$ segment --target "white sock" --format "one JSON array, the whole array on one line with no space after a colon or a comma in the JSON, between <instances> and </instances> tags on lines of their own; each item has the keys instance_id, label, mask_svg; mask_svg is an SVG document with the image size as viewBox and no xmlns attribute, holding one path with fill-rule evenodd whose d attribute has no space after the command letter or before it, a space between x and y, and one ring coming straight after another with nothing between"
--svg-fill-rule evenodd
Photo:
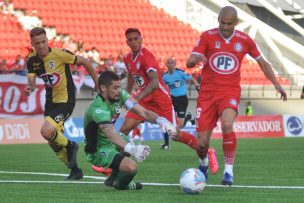
<instances>
[{"instance_id":1,"label":"white sock","mask_svg":"<svg viewBox=\"0 0 304 203\"><path fill-rule=\"evenodd\" d=\"M229 164L225 164L225 168L224 173L228 173L233 176L233 165Z\"/></svg>"},{"instance_id":2,"label":"white sock","mask_svg":"<svg viewBox=\"0 0 304 203\"><path fill-rule=\"evenodd\" d=\"M203 160L201 159L199 159L199 162L201 166L208 166L209 164L209 159L207 155Z\"/></svg>"}]
</instances>

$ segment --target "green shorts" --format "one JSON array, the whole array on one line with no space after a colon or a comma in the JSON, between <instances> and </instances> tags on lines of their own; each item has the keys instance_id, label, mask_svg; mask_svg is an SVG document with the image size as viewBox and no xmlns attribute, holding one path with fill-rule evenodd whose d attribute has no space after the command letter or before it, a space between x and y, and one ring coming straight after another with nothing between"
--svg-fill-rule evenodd
<instances>
[{"instance_id":1,"label":"green shorts","mask_svg":"<svg viewBox=\"0 0 304 203\"><path fill-rule=\"evenodd\" d=\"M105 168L107 168L111 165L116 154L120 153L119 152L116 147L116 146L112 145L114 146L110 147L101 148L96 152L94 154L86 153L86 159L92 164L97 166L101 166Z\"/></svg>"},{"instance_id":2,"label":"green shorts","mask_svg":"<svg viewBox=\"0 0 304 203\"><path fill-rule=\"evenodd\" d=\"M92 164L98 166L102 166L103 168L107 168L111 165L116 154L120 153L120 151L113 143L113 145L105 147L102 147L95 152L94 154L86 153L86 159ZM125 134L120 133L120 136L127 142L129 142L129 140L128 136L124 135Z\"/></svg>"}]
</instances>

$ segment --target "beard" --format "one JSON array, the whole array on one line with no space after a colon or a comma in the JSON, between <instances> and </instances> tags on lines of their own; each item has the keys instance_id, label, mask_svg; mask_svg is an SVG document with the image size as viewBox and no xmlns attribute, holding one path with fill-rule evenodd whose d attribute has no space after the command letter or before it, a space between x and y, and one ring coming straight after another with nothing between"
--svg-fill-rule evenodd
<instances>
[{"instance_id":1,"label":"beard","mask_svg":"<svg viewBox=\"0 0 304 203\"><path fill-rule=\"evenodd\" d=\"M113 98L109 98L109 100L111 103L118 102L120 101L119 97L118 99Z\"/></svg>"}]
</instances>

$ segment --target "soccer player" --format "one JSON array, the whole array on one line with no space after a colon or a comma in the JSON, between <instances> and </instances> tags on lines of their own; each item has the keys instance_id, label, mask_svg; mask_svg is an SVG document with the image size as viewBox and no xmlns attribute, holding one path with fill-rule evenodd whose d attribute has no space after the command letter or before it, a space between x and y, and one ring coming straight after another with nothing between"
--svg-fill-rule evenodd
<instances>
[{"instance_id":1,"label":"soccer player","mask_svg":"<svg viewBox=\"0 0 304 203\"><path fill-rule=\"evenodd\" d=\"M153 54L146 48L142 46L142 39L140 31L136 28L129 28L125 31L126 41L127 45L130 47L131 51L124 56L123 60L126 65L128 72L129 72L128 77L127 89L129 93L131 92L135 81L140 90L134 97L139 103L141 105L147 109L150 110L167 119L175 125L176 125L176 119L168 87L165 85L160 75L158 64ZM129 110L126 114L125 119L120 131L126 135L140 123L144 121L142 117L135 114ZM176 136L171 137L172 139L186 144L196 150L197 148L197 142L196 137L188 133L180 131L178 125L176 128L177 133ZM170 144L165 142L164 146L168 146Z\"/></svg>"},{"instance_id":2,"label":"soccer player","mask_svg":"<svg viewBox=\"0 0 304 203\"><path fill-rule=\"evenodd\" d=\"M25 88L25 94L29 96L35 89L36 77L40 78L45 82L46 98L44 117L44 122L41 128L41 135L48 141L49 145L56 154L58 158L64 162L71 171L66 180L77 180L82 179L83 174L77 163L77 157L78 143L69 140L63 135L64 122L72 113L76 102L74 90L74 84L70 70L69 64L83 65L91 76L97 88L98 77L88 60L80 56L73 55L72 53L64 49L52 48L48 47L48 40L45 29L40 27L35 27L30 32L31 45L34 47L35 51L30 54L27 59L28 79L28 83Z\"/></svg>"},{"instance_id":3,"label":"soccer player","mask_svg":"<svg viewBox=\"0 0 304 203\"><path fill-rule=\"evenodd\" d=\"M197 103L196 115L198 138L198 145L201 150L200 159L200 169L204 174L208 174L208 162L207 151L209 147L211 133L216 124L217 120L221 118L221 127L223 135L223 139L222 146L224 155L225 167L223 174L222 184L230 186L233 184L233 167L235 158L236 146L237 142L235 133L233 130L233 124L237 116L241 90L240 81L240 69L243 58L247 53L257 61L261 69L265 75L273 84L277 91L281 94L281 98L285 101L288 99L285 91L277 81L271 66L264 58L258 49L256 44L247 34L234 29L238 22L238 18L236 9L230 6L222 8L218 16L219 27L203 32L200 37L187 61L187 67L191 68L197 65L204 65L202 69L202 79L200 91Z\"/></svg>"},{"instance_id":4,"label":"soccer player","mask_svg":"<svg viewBox=\"0 0 304 203\"><path fill-rule=\"evenodd\" d=\"M159 124L161 128L173 134L176 133L174 126L166 119L144 108L140 105L129 95L127 91L120 89L121 86L119 76L110 71L106 71L100 74L98 81L100 94L98 94L88 107L85 114L84 119L85 147L86 158L92 165L106 169L111 168L112 172L105 182L105 185L120 190L138 190L142 189L142 184L133 182L133 179L137 172L137 165L135 161L127 156L125 153L132 156L137 161L142 163L150 153L150 149L149 146L143 145L135 145L131 142L127 142L128 137L120 135L115 132L114 123L120 114L122 105L136 114L137 114L149 122Z\"/></svg>"}]
</instances>

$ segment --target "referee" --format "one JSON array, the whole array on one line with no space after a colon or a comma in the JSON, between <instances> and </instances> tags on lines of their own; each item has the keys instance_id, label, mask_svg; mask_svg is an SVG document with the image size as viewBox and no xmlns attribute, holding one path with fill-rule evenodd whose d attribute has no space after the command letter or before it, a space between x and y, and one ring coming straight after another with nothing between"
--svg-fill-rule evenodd
<instances>
[{"instance_id":1,"label":"referee","mask_svg":"<svg viewBox=\"0 0 304 203\"><path fill-rule=\"evenodd\" d=\"M169 87L172 100L175 112L177 113L178 120L178 124L180 128L183 128L186 123L192 118L191 114L186 114L188 103L187 91L187 87L186 83L191 80L192 82L195 86L198 92L200 87L200 86L198 82L190 75L186 73L182 70L178 68L176 68L176 61L174 57L169 57L166 62L166 67L167 65L168 71L162 76L163 80L168 87ZM168 144L168 139L169 139L167 135L164 136L165 142L165 144Z\"/></svg>"}]
</instances>

